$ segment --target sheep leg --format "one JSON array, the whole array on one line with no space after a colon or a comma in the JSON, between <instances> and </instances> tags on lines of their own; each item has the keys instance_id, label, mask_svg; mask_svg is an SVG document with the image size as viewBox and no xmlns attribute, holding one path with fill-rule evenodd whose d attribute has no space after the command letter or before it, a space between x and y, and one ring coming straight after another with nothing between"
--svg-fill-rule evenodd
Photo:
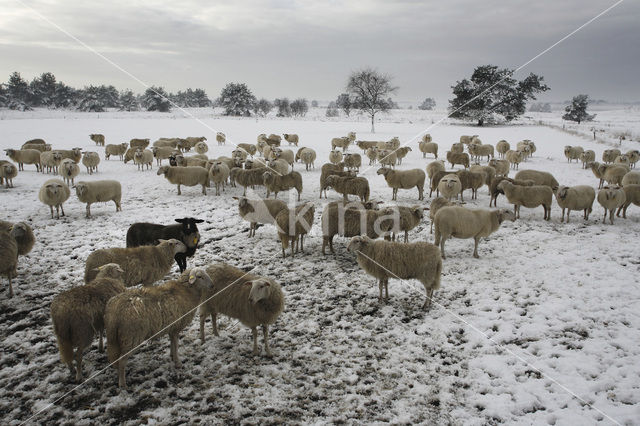
<instances>
[{"instance_id":1,"label":"sheep leg","mask_svg":"<svg viewBox=\"0 0 640 426\"><path fill-rule=\"evenodd\" d=\"M562 208L561 224L562 222L563 224L564 220L565 208ZM568 217L567 219L567 224L568 222Z\"/></svg>"},{"instance_id":2,"label":"sheep leg","mask_svg":"<svg viewBox=\"0 0 640 426\"><path fill-rule=\"evenodd\" d=\"M474 237L474 248L473 257L475 258L479 258L478 252L477 251L478 245L480 238L481 237Z\"/></svg>"},{"instance_id":3,"label":"sheep leg","mask_svg":"<svg viewBox=\"0 0 640 426\"><path fill-rule=\"evenodd\" d=\"M407 243L408 243L408 231L405 230L404 242Z\"/></svg>"},{"instance_id":4,"label":"sheep leg","mask_svg":"<svg viewBox=\"0 0 640 426\"><path fill-rule=\"evenodd\" d=\"M260 352L258 347L257 340L257 331L256 327L252 327L253 347L253 355L259 355Z\"/></svg>"},{"instance_id":5,"label":"sheep leg","mask_svg":"<svg viewBox=\"0 0 640 426\"><path fill-rule=\"evenodd\" d=\"M119 387L123 389L127 389L126 383L125 372L126 363L128 358L128 356L123 356L117 363Z\"/></svg>"},{"instance_id":6,"label":"sheep leg","mask_svg":"<svg viewBox=\"0 0 640 426\"><path fill-rule=\"evenodd\" d=\"M99 335L99 352L103 352L104 350L103 340L104 330L100 330Z\"/></svg>"},{"instance_id":7,"label":"sheep leg","mask_svg":"<svg viewBox=\"0 0 640 426\"><path fill-rule=\"evenodd\" d=\"M82 380L82 354L83 348L79 346L76 350L75 355L76 367L77 365L76 374L76 382L80 383Z\"/></svg>"},{"instance_id":8,"label":"sheep leg","mask_svg":"<svg viewBox=\"0 0 640 426\"><path fill-rule=\"evenodd\" d=\"M388 290L388 283L389 279L387 278L386 277L384 282L385 294L385 301L388 301L389 297Z\"/></svg>"},{"instance_id":9,"label":"sheep leg","mask_svg":"<svg viewBox=\"0 0 640 426\"><path fill-rule=\"evenodd\" d=\"M609 216L610 222L613 226L614 221L613 218L614 214L614 210L616 209L610 209L609 212Z\"/></svg>"},{"instance_id":10,"label":"sheep leg","mask_svg":"<svg viewBox=\"0 0 640 426\"><path fill-rule=\"evenodd\" d=\"M53 208L54 207L50 205L51 216L52 220L54 217Z\"/></svg>"},{"instance_id":11,"label":"sheep leg","mask_svg":"<svg viewBox=\"0 0 640 426\"><path fill-rule=\"evenodd\" d=\"M174 362L175 368L179 368L181 367L181 363L179 359L178 352L178 335L176 334L174 335L170 335L170 348L171 358Z\"/></svg>"},{"instance_id":12,"label":"sheep leg","mask_svg":"<svg viewBox=\"0 0 640 426\"><path fill-rule=\"evenodd\" d=\"M607 210L605 207L604 211L603 224L607 222L606 221Z\"/></svg>"},{"instance_id":13,"label":"sheep leg","mask_svg":"<svg viewBox=\"0 0 640 426\"><path fill-rule=\"evenodd\" d=\"M9 287L9 298L13 297L12 279L12 272L10 272L8 273Z\"/></svg>"},{"instance_id":14,"label":"sheep leg","mask_svg":"<svg viewBox=\"0 0 640 426\"><path fill-rule=\"evenodd\" d=\"M215 312L211 313L212 325L213 332L215 336L219 336L217 325L217 313Z\"/></svg>"},{"instance_id":15,"label":"sheep leg","mask_svg":"<svg viewBox=\"0 0 640 426\"><path fill-rule=\"evenodd\" d=\"M272 356L270 349L268 337L269 337L268 326L269 325L263 324L262 326L264 343L266 355L270 357Z\"/></svg>"},{"instance_id":16,"label":"sheep leg","mask_svg":"<svg viewBox=\"0 0 640 426\"><path fill-rule=\"evenodd\" d=\"M64 205L60 204L60 209L63 217L64 215L65 217L64 208L63 210L63 206Z\"/></svg>"},{"instance_id":17,"label":"sheep leg","mask_svg":"<svg viewBox=\"0 0 640 426\"><path fill-rule=\"evenodd\" d=\"M379 302L382 302L383 300L383 291L384 279L380 278L382 279L379 279Z\"/></svg>"},{"instance_id":18,"label":"sheep leg","mask_svg":"<svg viewBox=\"0 0 640 426\"><path fill-rule=\"evenodd\" d=\"M59 210L60 206L58 205L56 205L56 218L59 219L60 217Z\"/></svg>"},{"instance_id":19,"label":"sheep leg","mask_svg":"<svg viewBox=\"0 0 640 426\"><path fill-rule=\"evenodd\" d=\"M86 217L89 218L91 217L90 208L90 203L88 203L86 207Z\"/></svg>"},{"instance_id":20,"label":"sheep leg","mask_svg":"<svg viewBox=\"0 0 640 426\"><path fill-rule=\"evenodd\" d=\"M206 315L204 315L201 311L199 320L200 320L199 336L201 341L201 345L205 343L205 338L204 327L206 319Z\"/></svg>"},{"instance_id":21,"label":"sheep leg","mask_svg":"<svg viewBox=\"0 0 640 426\"><path fill-rule=\"evenodd\" d=\"M433 294L433 289L428 289L426 293L426 298L425 302L422 307L424 309L429 310L431 305Z\"/></svg>"}]
</instances>

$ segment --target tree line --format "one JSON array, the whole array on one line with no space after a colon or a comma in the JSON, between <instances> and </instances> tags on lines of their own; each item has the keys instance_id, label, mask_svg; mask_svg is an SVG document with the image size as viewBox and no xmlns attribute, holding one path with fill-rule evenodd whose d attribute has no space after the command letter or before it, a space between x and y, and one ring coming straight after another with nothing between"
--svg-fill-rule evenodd
<instances>
[{"instance_id":1,"label":"tree line","mask_svg":"<svg viewBox=\"0 0 640 426\"><path fill-rule=\"evenodd\" d=\"M46 72L27 83L17 71L10 75L8 82L0 84L0 106L23 111L37 107L62 108L74 108L80 111L100 112L112 107L125 111L141 110L167 112L174 106L183 107L222 107L225 115L240 116L265 116L275 109L277 117L305 116L309 109L309 102L303 98L294 99L278 98L272 102L264 98L258 99L245 83L229 83L222 89L219 97L212 101L203 89L188 89L169 94L163 87L151 87L141 94L136 94L130 90L119 91L112 85L89 86L82 89L75 89L56 79L52 73ZM536 100L537 95L550 89L544 82L544 77L531 73L521 81L514 78L515 70L489 65L483 65L475 68L470 78L459 81L452 87L453 99L449 100L449 117L474 122L479 126L512 121L525 113L527 103ZM370 68L365 68L349 74L345 90L326 109L326 117L338 116L338 110L342 110L348 118L353 110L369 115L374 133L375 115L398 107L391 97L399 87L392 85L392 76ZM566 109L563 119L578 122L592 120L595 116L585 112L589 101L587 95L577 95ZM427 97L418 108L428 110L435 108L435 100ZM548 104L534 104L535 109L546 112L549 108ZM317 101L312 101L311 106L317 106Z\"/></svg>"}]
</instances>

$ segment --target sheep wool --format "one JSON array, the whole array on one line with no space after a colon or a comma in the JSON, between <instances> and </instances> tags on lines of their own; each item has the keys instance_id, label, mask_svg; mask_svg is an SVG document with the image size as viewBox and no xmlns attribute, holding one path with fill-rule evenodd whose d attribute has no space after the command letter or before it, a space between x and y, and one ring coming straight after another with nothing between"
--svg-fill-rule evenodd
<instances>
[{"instance_id":1,"label":"sheep wool","mask_svg":"<svg viewBox=\"0 0 640 426\"><path fill-rule=\"evenodd\" d=\"M188 247L182 242L175 239L169 240L161 240L157 246L145 246L122 248L115 248L99 249L92 252L88 257L85 265L84 278L85 283L91 282L97 276L97 268L108 263L116 263L124 270L123 281L127 287L139 284L148 286L162 278L170 271L176 253L185 253Z\"/></svg>"},{"instance_id":2,"label":"sheep wool","mask_svg":"<svg viewBox=\"0 0 640 426\"><path fill-rule=\"evenodd\" d=\"M116 264L107 264L100 267L96 278L88 284L71 288L56 295L51 303L51 316L54 330L57 340L61 361L67 365L71 374L75 376L77 382L82 382L82 358L84 350L90 346L96 333L99 335L99 350L103 351L104 313L107 302L114 296L126 290L121 280L123 270ZM77 366L72 365L75 359Z\"/></svg>"},{"instance_id":3,"label":"sheep wool","mask_svg":"<svg viewBox=\"0 0 640 426\"><path fill-rule=\"evenodd\" d=\"M477 250L480 238L489 236L499 228L503 221L508 220L515 221L515 214L507 210L473 210L458 206L441 207L436 214L434 219L435 229L435 244L439 245L443 260L446 258L444 248L446 240L452 237L465 239L470 238L474 238L474 247L473 258L479 258Z\"/></svg>"},{"instance_id":4,"label":"sheep wool","mask_svg":"<svg viewBox=\"0 0 640 426\"><path fill-rule=\"evenodd\" d=\"M592 206L596 196L595 191L591 186L584 185L574 186L575 187L560 186L555 193L557 202L562 211L561 224L564 220L565 209L567 209L567 223L569 223L569 218L571 210L584 210L584 220L588 220L589 215L592 211Z\"/></svg>"},{"instance_id":5,"label":"sheep wool","mask_svg":"<svg viewBox=\"0 0 640 426\"><path fill-rule=\"evenodd\" d=\"M433 292L440 288L442 268L442 259L438 247L432 244L424 242L408 243L391 242L382 240L373 240L365 236L358 236L352 238L346 249L355 254L359 265L366 273L378 279L379 289L379 301L388 300L388 278L403 279L418 279L425 288L427 296L422 308L429 309L433 296ZM385 296L383 300L383 287Z\"/></svg>"},{"instance_id":6,"label":"sheep wool","mask_svg":"<svg viewBox=\"0 0 640 426\"><path fill-rule=\"evenodd\" d=\"M118 181L112 180L101 180L97 181L86 182L82 181L76 184L76 194L80 202L87 203L86 210L86 217L91 217L90 205L95 203L113 201L116 207L116 212L122 211L121 204L121 198L122 194L121 185Z\"/></svg>"},{"instance_id":7,"label":"sheep wool","mask_svg":"<svg viewBox=\"0 0 640 426\"><path fill-rule=\"evenodd\" d=\"M606 186L597 193L597 201L604 209L603 223L606 223L607 212L609 212L610 224L613 225L613 213L625 204L626 200L626 195L624 189L618 186Z\"/></svg>"},{"instance_id":8,"label":"sheep wool","mask_svg":"<svg viewBox=\"0 0 640 426\"><path fill-rule=\"evenodd\" d=\"M156 287L148 287L128 290L110 299L105 310L105 326L107 337L107 354L110 362L115 363L118 371L119 388L126 388L125 367L131 352L146 340L168 334L170 341L170 350L171 358L177 369L181 365L178 353L178 341L179 333L192 322L196 308L204 296L213 286L211 279L203 268L193 268L180 276L177 280L169 281Z\"/></svg>"},{"instance_id":9,"label":"sheep wool","mask_svg":"<svg viewBox=\"0 0 640 426\"><path fill-rule=\"evenodd\" d=\"M301 251L304 252L303 241L304 237L311 229L313 222L315 212L315 208L312 203L305 203L297 206L293 209L286 208L280 211L277 215L275 219L279 238L281 242L283 259L286 256L285 251L291 243L291 256L294 257L294 243L295 245L295 252Z\"/></svg>"},{"instance_id":10,"label":"sheep wool","mask_svg":"<svg viewBox=\"0 0 640 426\"><path fill-rule=\"evenodd\" d=\"M397 200L397 195L398 189L410 189L414 187L418 188L418 200L423 200L423 194L425 178L425 172L420 169L414 169L403 171L395 170L391 170L387 168L382 168L377 171L377 175L383 175L389 187L393 188L392 195L392 200Z\"/></svg>"},{"instance_id":11,"label":"sheep wool","mask_svg":"<svg viewBox=\"0 0 640 426\"><path fill-rule=\"evenodd\" d=\"M9 298L13 297L12 278L17 275L18 249L18 245L15 239L10 233L0 229L0 275L3 275L7 277L9 282Z\"/></svg>"},{"instance_id":12,"label":"sheep wool","mask_svg":"<svg viewBox=\"0 0 640 426\"><path fill-rule=\"evenodd\" d=\"M55 206L56 212L56 218L60 219L60 211L62 212L62 216L65 216L63 204L70 196L70 190L66 183L59 179L51 179L46 181L40 189L38 197L41 202L50 207L51 217L53 220L53 209Z\"/></svg>"},{"instance_id":13,"label":"sheep wool","mask_svg":"<svg viewBox=\"0 0 640 426\"><path fill-rule=\"evenodd\" d=\"M238 320L252 331L253 343L253 354L257 356L260 352L257 341L257 327L261 325L266 356L272 356L268 338L268 327L276 321L284 309L284 296L280 284L270 278L251 274L227 264L220 263L207 266L206 270L213 282L213 287L206 296L206 302L200 306L200 340L205 343L204 325L207 317L211 316L213 332L215 336L219 335L217 325L217 317L219 313Z\"/></svg>"}]
</instances>

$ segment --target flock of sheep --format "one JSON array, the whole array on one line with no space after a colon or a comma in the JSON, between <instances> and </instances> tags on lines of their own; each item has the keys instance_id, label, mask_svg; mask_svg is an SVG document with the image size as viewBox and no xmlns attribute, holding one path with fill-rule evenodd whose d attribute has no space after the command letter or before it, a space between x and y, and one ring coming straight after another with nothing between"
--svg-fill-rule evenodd
<instances>
[{"instance_id":1,"label":"flock of sheep","mask_svg":"<svg viewBox=\"0 0 640 426\"><path fill-rule=\"evenodd\" d=\"M591 185L561 186L551 173L534 170L519 170L512 179L508 175L537 151L533 141L523 140L514 147L502 139L495 146L482 143L477 136L462 136L445 155L451 170L438 157L438 145L426 134L419 143L419 152L436 157L424 169L397 170L412 148L402 147L397 137L387 141L356 141L355 133L332 139L328 162L320 167L320 199L329 188L342 195L342 200L326 203L320 215L323 255L327 246L334 254L333 237L352 237L346 249L354 254L361 269L378 280L380 301L388 300L388 279L418 279L427 290L423 309L430 308L434 291L440 287L447 238L474 239L473 257L478 257L478 241L496 231L504 221L516 221L522 208L544 207L544 220L550 220L553 196L569 222L570 211L579 209L587 220L596 198L612 224L614 214L625 216L630 204L640 205L640 172L631 171L640 157L639 151L605 150L601 163L595 162L595 152L568 145L563 151L568 161L578 160L600 180L597 194ZM187 269L187 258L195 255L201 238L196 224L203 220L189 217L176 219L176 224L133 223L127 232L126 247L94 250L85 261L84 284L59 293L51 303L51 316L61 358L77 381L82 380L82 354L98 334L101 351L106 332L108 360L117 367L119 386L126 387L125 366L133 350L147 339L169 334L171 359L179 366L178 335L193 319L196 307L200 307L200 340L205 342L204 323L210 314L214 334L218 336L217 313L238 319L252 330L254 354L261 352L257 343L258 325L262 329L265 351L269 356L268 326L274 323L284 309L284 295L279 284L271 278L252 274L230 265L218 264ZM142 171L152 169L155 158L158 172L181 193L181 186L201 186L204 195L213 181L218 196L229 187L243 186L243 195L237 194L239 217L250 223L249 237L254 237L258 225L274 224L284 258L290 245L291 255L304 250L304 238L314 225L315 205L310 201L291 206L276 198L279 193L295 189L300 202L303 189L302 173L293 170L296 161L304 163L307 171L315 168L316 152L312 148L300 147L298 134L259 135L256 144L238 144L229 157L208 158L206 137L160 138L149 149L150 139L133 139L128 143L105 145L104 135L92 134L89 138L104 149L105 160L117 155L124 163L131 161ZM37 172L59 174L63 179L48 179L39 190L38 199L50 208L51 218L64 216L63 206L74 188L79 201L86 204L86 217L91 217L90 204L113 201L121 212L122 185L116 180L75 182L81 160L88 174L98 173L99 153L80 149L54 150L40 138L5 152L13 162L0 161L0 181L8 189L25 165L35 165ZM36 242L32 228L24 222L1 222L0 227L0 273L9 278L9 296L13 296L12 279L16 274L19 256L27 254ZM392 201L397 201L397 191L417 189L417 202L423 201L425 182L429 185L429 197L437 193L429 205L379 207L380 201L371 200L369 180L360 174L362 154L348 151L352 144L359 147L392 190ZM471 190L472 200L484 184L489 190L491 207L502 193L515 210L468 209L464 205L464 191ZM423 222L426 209L435 232L435 245L425 241L409 242L409 232ZM170 272L174 259L182 273L177 279L153 286ZM247 197L246 189L264 186L267 198ZM226 144L226 135L216 134L217 145ZM283 140L296 147L297 151L281 147Z\"/></svg>"}]
</instances>

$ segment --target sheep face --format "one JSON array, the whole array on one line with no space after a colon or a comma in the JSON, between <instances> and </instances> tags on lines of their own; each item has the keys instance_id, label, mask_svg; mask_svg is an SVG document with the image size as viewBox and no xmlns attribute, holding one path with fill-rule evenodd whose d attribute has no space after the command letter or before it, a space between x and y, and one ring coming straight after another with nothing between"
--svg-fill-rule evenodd
<instances>
[{"instance_id":1,"label":"sheep face","mask_svg":"<svg viewBox=\"0 0 640 426\"><path fill-rule=\"evenodd\" d=\"M88 189L88 187L83 183L77 183L75 187L77 196L80 197L81 197L85 194Z\"/></svg>"},{"instance_id":2,"label":"sheep face","mask_svg":"<svg viewBox=\"0 0 640 426\"><path fill-rule=\"evenodd\" d=\"M167 166L162 166L158 169L157 174L158 175L166 175L167 171L168 173L169 167Z\"/></svg>"},{"instance_id":3,"label":"sheep face","mask_svg":"<svg viewBox=\"0 0 640 426\"><path fill-rule=\"evenodd\" d=\"M178 253L184 253L188 250L187 249L186 245L182 242L176 239L165 240L161 239L159 241L160 244L165 243L173 249L173 253L174 255Z\"/></svg>"},{"instance_id":4,"label":"sheep face","mask_svg":"<svg viewBox=\"0 0 640 426\"><path fill-rule=\"evenodd\" d=\"M197 223L201 223L205 221L204 220L188 217L179 219L175 219L175 221L182 224L182 231L185 236L193 236L193 241L190 240L189 242L196 246L200 238L199 231L197 227Z\"/></svg>"},{"instance_id":5,"label":"sheep face","mask_svg":"<svg viewBox=\"0 0 640 426\"><path fill-rule=\"evenodd\" d=\"M251 289L249 293L249 299L250 303L254 305L260 301L269 297L271 287L271 283L267 279L261 278L256 280L245 283L245 285L250 285Z\"/></svg>"},{"instance_id":6,"label":"sheep face","mask_svg":"<svg viewBox=\"0 0 640 426\"><path fill-rule=\"evenodd\" d=\"M386 176L390 171L388 168L381 168L377 170L377 174Z\"/></svg>"},{"instance_id":7,"label":"sheep face","mask_svg":"<svg viewBox=\"0 0 640 426\"><path fill-rule=\"evenodd\" d=\"M566 198L568 191L569 188L565 186L561 186L557 188L557 190L556 195L558 199L562 199L563 200Z\"/></svg>"},{"instance_id":8,"label":"sheep face","mask_svg":"<svg viewBox=\"0 0 640 426\"><path fill-rule=\"evenodd\" d=\"M353 237L347 246L347 251L357 254L367 243L371 241L371 239L365 236L355 236L357 237Z\"/></svg>"},{"instance_id":9,"label":"sheep face","mask_svg":"<svg viewBox=\"0 0 640 426\"><path fill-rule=\"evenodd\" d=\"M47 193L51 196L56 196L62 192L63 185L59 183L50 183L46 185L46 189Z\"/></svg>"},{"instance_id":10,"label":"sheep face","mask_svg":"<svg viewBox=\"0 0 640 426\"><path fill-rule=\"evenodd\" d=\"M124 270L118 264L114 263L109 263L96 268L96 270L101 272L108 277L116 279L121 279L124 273Z\"/></svg>"},{"instance_id":11,"label":"sheep face","mask_svg":"<svg viewBox=\"0 0 640 426\"><path fill-rule=\"evenodd\" d=\"M516 216L514 212L508 209L500 209L498 215L498 219L499 223L501 223L507 220L514 222L516 220Z\"/></svg>"},{"instance_id":12,"label":"sheep face","mask_svg":"<svg viewBox=\"0 0 640 426\"><path fill-rule=\"evenodd\" d=\"M189 284L194 287L202 291L209 290L213 288L213 283L211 279L207 273L204 268L198 267L194 267L189 273Z\"/></svg>"}]
</instances>

